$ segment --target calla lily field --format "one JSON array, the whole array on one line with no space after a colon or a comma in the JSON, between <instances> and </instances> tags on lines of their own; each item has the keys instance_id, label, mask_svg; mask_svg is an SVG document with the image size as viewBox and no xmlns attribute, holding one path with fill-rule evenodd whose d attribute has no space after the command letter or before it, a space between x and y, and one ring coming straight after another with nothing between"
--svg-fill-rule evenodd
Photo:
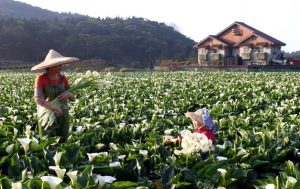
<instances>
[{"instance_id":1,"label":"calla lily field","mask_svg":"<svg viewBox=\"0 0 300 189\"><path fill-rule=\"evenodd\" d=\"M300 73L294 72L157 72L112 73L108 80L110 85L93 90L87 87L75 92L75 99L69 102L70 116L70 134L66 142L60 143L59 137L39 136L36 106L33 96L33 89L35 73L0 72L0 189L12 188L33 189L78 189L109 188L113 189L134 188L146 189L163 188L227 188L231 189L300 188L300 171L299 167L300 157ZM216 143L214 144L204 136L193 133L193 122L183 113L205 107L208 109L219 130L215 133ZM175 139L183 131L193 138L189 140L185 139L182 144L176 143L169 145L164 144L164 139ZM65 73L70 80L76 81L78 73ZM107 78L107 73L96 73L98 78Z\"/></svg>"}]
</instances>

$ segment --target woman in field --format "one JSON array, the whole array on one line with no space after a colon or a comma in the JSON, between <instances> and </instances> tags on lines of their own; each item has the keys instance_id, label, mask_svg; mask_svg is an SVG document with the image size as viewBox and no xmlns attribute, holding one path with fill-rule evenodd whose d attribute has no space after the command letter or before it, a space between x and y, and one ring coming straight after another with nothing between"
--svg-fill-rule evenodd
<instances>
[{"instance_id":1,"label":"woman in field","mask_svg":"<svg viewBox=\"0 0 300 189\"><path fill-rule=\"evenodd\" d=\"M51 49L47 55L44 61L37 65L32 67L31 71L44 69L47 70L43 73L38 75L35 80L34 91L35 102L37 103L37 109L39 122L38 123L39 134L41 138L45 134L49 136L61 136L61 142L65 141L68 137L69 125L69 115L67 101L74 98L74 94L65 91L69 86L69 82L65 75L61 75L61 70L63 65L75 62L80 59L73 57L65 57L61 55L57 52ZM56 119L50 127L46 128L42 128L42 124L40 120L43 107L51 110L56 114ZM59 107L52 104L50 101L57 97L63 104Z\"/></svg>"},{"instance_id":2,"label":"woman in field","mask_svg":"<svg viewBox=\"0 0 300 189\"><path fill-rule=\"evenodd\" d=\"M205 135L208 139L212 141L212 143L215 143L215 133L218 129L218 128L213 122L212 118L208 112L209 111L206 108L198 109L198 110L194 112L188 112L184 114L191 119L193 123L194 129L194 133L201 133ZM172 141L170 140L165 141L165 144L169 144L181 142L184 136L182 135L185 133L181 133L181 135L177 137L177 139Z\"/></svg>"},{"instance_id":3,"label":"woman in field","mask_svg":"<svg viewBox=\"0 0 300 189\"><path fill-rule=\"evenodd\" d=\"M218 130L218 128L213 122L212 118L208 112L209 111L205 108L201 108L203 109L200 109L195 112L188 112L184 114L191 119L193 123L195 130L194 132L199 133L206 135L206 137L214 143L215 143L215 137L214 133Z\"/></svg>"}]
</instances>

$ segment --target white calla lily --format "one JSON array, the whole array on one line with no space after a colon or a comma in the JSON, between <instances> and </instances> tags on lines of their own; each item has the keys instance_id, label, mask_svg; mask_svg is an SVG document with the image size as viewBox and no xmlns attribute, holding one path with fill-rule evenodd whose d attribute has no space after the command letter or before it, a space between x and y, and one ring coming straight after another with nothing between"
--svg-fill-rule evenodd
<instances>
[{"instance_id":1,"label":"white calla lily","mask_svg":"<svg viewBox=\"0 0 300 189\"><path fill-rule=\"evenodd\" d=\"M164 131L164 134L169 135L171 134L174 129L168 129Z\"/></svg>"},{"instance_id":2,"label":"white calla lily","mask_svg":"<svg viewBox=\"0 0 300 189\"><path fill-rule=\"evenodd\" d=\"M221 173L220 181L220 185L223 186L227 185L226 184L225 175L226 177L227 170L222 168L218 168L217 171Z\"/></svg>"},{"instance_id":3,"label":"white calla lily","mask_svg":"<svg viewBox=\"0 0 300 189\"><path fill-rule=\"evenodd\" d=\"M85 74L86 75L92 75L92 74L91 70L87 70Z\"/></svg>"},{"instance_id":4,"label":"white calla lily","mask_svg":"<svg viewBox=\"0 0 300 189\"><path fill-rule=\"evenodd\" d=\"M113 162L108 164L110 165L108 166L113 167L120 167L120 162Z\"/></svg>"},{"instance_id":5,"label":"white calla lily","mask_svg":"<svg viewBox=\"0 0 300 189\"><path fill-rule=\"evenodd\" d=\"M79 126L75 129L77 130L73 133L75 134L79 134L83 133L86 128L82 126Z\"/></svg>"},{"instance_id":6,"label":"white calla lily","mask_svg":"<svg viewBox=\"0 0 300 189\"><path fill-rule=\"evenodd\" d=\"M93 70L92 75L98 77L100 76L99 72L95 71L94 72Z\"/></svg>"},{"instance_id":7,"label":"white calla lily","mask_svg":"<svg viewBox=\"0 0 300 189\"><path fill-rule=\"evenodd\" d=\"M24 128L26 128L25 133L26 137L29 138L30 138L31 127L32 126L28 125Z\"/></svg>"},{"instance_id":8,"label":"white calla lily","mask_svg":"<svg viewBox=\"0 0 300 189\"><path fill-rule=\"evenodd\" d=\"M216 159L219 161L225 161L229 158L221 156L217 156Z\"/></svg>"},{"instance_id":9,"label":"white calla lily","mask_svg":"<svg viewBox=\"0 0 300 189\"><path fill-rule=\"evenodd\" d=\"M27 176L31 176L30 173L32 172L28 171L27 173L27 168L25 169L21 172L22 177L22 181L23 181L27 178L29 177Z\"/></svg>"},{"instance_id":10,"label":"white calla lily","mask_svg":"<svg viewBox=\"0 0 300 189\"><path fill-rule=\"evenodd\" d=\"M180 133L180 134L182 137L186 137L190 135L191 133L191 131L189 130L182 130Z\"/></svg>"},{"instance_id":11,"label":"white calla lily","mask_svg":"<svg viewBox=\"0 0 300 189\"><path fill-rule=\"evenodd\" d=\"M60 178L53 176L42 176L41 179L42 180L45 182L47 182L50 186L51 189L56 189L56 188L63 180Z\"/></svg>"},{"instance_id":12,"label":"white calla lily","mask_svg":"<svg viewBox=\"0 0 300 189\"><path fill-rule=\"evenodd\" d=\"M17 137L18 129L14 128L13 131L14 129L14 134L13 139L15 139Z\"/></svg>"},{"instance_id":13,"label":"white calla lily","mask_svg":"<svg viewBox=\"0 0 300 189\"><path fill-rule=\"evenodd\" d=\"M49 169L54 170L59 178L63 179L64 175L66 171L66 169L61 169L60 167L56 166L49 166Z\"/></svg>"},{"instance_id":14,"label":"white calla lily","mask_svg":"<svg viewBox=\"0 0 300 189\"><path fill-rule=\"evenodd\" d=\"M296 184L297 183L297 179L291 176L288 176L287 181L291 183L292 184Z\"/></svg>"},{"instance_id":15,"label":"white calla lily","mask_svg":"<svg viewBox=\"0 0 300 189\"><path fill-rule=\"evenodd\" d=\"M100 153L87 153L89 161L92 162L96 157L100 156Z\"/></svg>"},{"instance_id":16,"label":"white calla lily","mask_svg":"<svg viewBox=\"0 0 300 189\"><path fill-rule=\"evenodd\" d=\"M74 186L77 180L77 175L78 171L77 170L75 171L70 171L66 173L71 180L72 185Z\"/></svg>"},{"instance_id":17,"label":"white calla lily","mask_svg":"<svg viewBox=\"0 0 300 189\"><path fill-rule=\"evenodd\" d=\"M120 160L124 160L126 156L127 155L119 155L118 158Z\"/></svg>"},{"instance_id":18,"label":"white calla lily","mask_svg":"<svg viewBox=\"0 0 300 189\"><path fill-rule=\"evenodd\" d=\"M175 149L174 152L175 155L181 155L182 154L182 150L179 150Z\"/></svg>"},{"instance_id":19,"label":"white calla lily","mask_svg":"<svg viewBox=\"0 0 300 189\"><path fill-rule=\"evenodd\" d=\"M38 138L37 140L35 137L31 137L33 138L30 140L32 140L31 145L31 149L33 150L37 148L39 144Z\"/></svg>"},{"instance_id":20,"label":"white calla lily","mask_svg":"<svg viewBox=\"0 0 300 189\"><path fill-rule=\"evenodd\" d=\"M297 183L297 179L291 176L288 176L287 179L286 183L285 188L294 188L295 184Z\"/></svg>"},{"instance_id":21,"label":"white calla lily","mask_svg":"<svg viewBox=\"0 0 300 189\"><path fill-rule=\"evenodd\" d=\"M12 189L22 189L22 183L20 182L13 182L12 185Z\"/></svg>"},{"instance_id":22,"label":"white calla lily","mask_svg":"<svg viewBox=\"0 0 300 189\"><path fill-rule=\"evenodd\" d=\"M100 152L99 155L102 156L107 157L108 156L108 152Z\"/></svg>"},{"instance_id":23,"label":"white calla lily","mask_svg":"<svg viewBox=\"0 0 300 189\"><path fill-rule=\"evenodd\" d=\"M222 174L226 174L227 172L227 170L225 169L219 168L216 170Z\"/></svg>"},{"instance_id":24,"label":"white calla lily","mask_svg":"<svg viewBox=\"0 0 300 189\"><path fill-rule=\"evenodd\" d=\"M19 138L17 139L21 144L24 149L26 155L29 149L29 145L31 141L31 139L25 138Z\"/></svg>"},{"instance_id":25,"label":"white calla lily","mask_svg":"<svg viewBox=\"0 0 300 189\"><path fill-rule=\"evenodd\" d=\"M106 75L107 78L111 78L112 76L111 72L108 72Z\"/></svg>"},{"instance_id":26,"label":"white calla lily","mask_svg":"<svg viewBox=\"0 0 300 189\"><path fill-rule=\"evenodd\" d=\"M149 155L148 154L148 151L146 150L139 150L139 153L145 156Z\"/></svg>"},{"instance_id":27,"label":"white calla lily","mask_svg":"<svg viewBox=\"0 0 300 189\"><path fill-rule=\"evenodd\" d=\"M247 152L244 148L240 147L239 149L239 153L238 151L237 156L241 155L245 155Z\"/></svg>"},{"instance_id":28,"label":"white calla lily","mask_svg":"<svg viewBox=\"0 0 300 189\"><path fill-rule=\"evenodd\" d=\"M73 187L72 186L68 186L63 189L73 189Z\"/></svg>"},{"instance_id":29,"label":"white calla lily","mask_svg":"<svg viewBox=\"0 0 300 189\"><path fill-rule=\"evenodd\" d=\"M176 143L177 139L170 135L167 135L163 136L163 140L164 144L166 141L170 141L174 143Z\"/></svg>"},{"instance_id":30,"label":"white calla lily","mask_svg":"<svg viewBox=\"0 0 300 189\"><path fill-rule=\"evenodd\" d=\"M265 189L275 189L277 187L273 184L267 184L265 187Z\"/></svg>"},{"instance_id":31,"label":"white calla lily","mask_svg":"<svg viewBox=\"0 0 300 189\"><path fill-rule=\"evenodd\" d=\"M219 149L225 149L225 146L223 145L218 144L215 146Z\"/></svg>"},{"instance_id":32,"label":"white calla lily","mask_svg":"<svg viewBox=\"0 0 300 189\"><path fill-rule=\"evenodd\" d=\"M118 150L118 149L117 145L113 143L109 143L109 147L114 150Z\"/></svg>"},{"instance_id":33,"label":"white calla lily","mask_svg":"<svg viewBox=\"0 0 300 189\"><path fill-rule=\"evenodd\" d=\"M96 148L99 150L103 148L104 147L106 146L102 143L100 143L96 145Z\"/></svg>"},{"instance_id":34,"label":"white calla lily","mask_svg":"<svg viewBox=\"0 0 300 189\"><path fill-rule=\"evenodd\" d=\"M62 152L56 152L56 153L53 158L55 162L55 165L58 166L59 166L62 154L64 153Z\"/></svg>"},{"instance_id":35,"label":"white calla lily","mask_svg":"<svg viewBox=\"0 0 300 189\"><path fill-rule=\"evenodd\" d=\"M116 179L115 177L109 176L93 175L94 182L98 184L99 188L103 188L105 184L105 183L109 183L109 184L113 183Z\"/></svg>"},{"instance_id":36,"label":"white calla lily","mask_svg":"<svg viewBox=\"0 0 300 189\"><path fill-rule=\"evenodd\" d=\"M6 152L9 154L11 154L13 151L14 144L11 144L6 147Z\"/></svg>"},{"instance_id":37,"label":"white calla lily","mask_svg":"<svg viewBox=\"0 0 300 189\"><path fill-rule=\"evenodd\" d=\"M91 162L95 159L93 158L100 157L100 156L107 157L108 156L108 152L100 152L98 153L87 153L90 163Z\"/></svg>"}]
</instances>

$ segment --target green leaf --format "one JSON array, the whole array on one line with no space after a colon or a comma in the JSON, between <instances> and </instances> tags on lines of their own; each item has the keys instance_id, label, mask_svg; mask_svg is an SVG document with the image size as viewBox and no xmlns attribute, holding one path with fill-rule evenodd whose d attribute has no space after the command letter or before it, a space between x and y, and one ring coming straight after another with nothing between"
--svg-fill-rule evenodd
<instances>
[{"instance_id":1,"label":"green leaf","mask_svg":"<svg viewBox=\"0 0 300 189\"><path fill-rule=\"evenodd\" d=\"M90 175L92 175L93 166L86 166L86 168L82 171L81 176L80 174L77 178L77 182L83 187L87 186L90 180Z\"/></svg>"},{"instance_id":2,"label":"green leaf","mask_svg":"<svg viewBox=\"0 0 300 189\"><path fill-rule=\"evenodd\" d=\"M260 168L267 167L271 164L270 163L269 161L261 160L256 160L251 163L254 169L255 168Z\"/></svg>"},{"instance_id":3,"label":"green leaf","mask_svg":"<svg viewBox=\"0 0 300 189\"><path fill-rule=\"evenodd\" d=\"M137 164L136 160L130 160L125 166L126 170L128 170L130 172L134 171L136 168Z\"/></svg>"},{"instance_id":4,"label":"green leaf","mask_svg":"<svg viewBox=\"0 0 300 189\"><path fill-rule=\"evenodd\" d=\"M222 162L218 162L210 164L206 165L202 170L199 171L201 172L207 177L211 177L216 173L218 168L222 168L222 167L224 163ZM204 174L203 172L204 170Z\"/></svg>"},{"instance_id":5,"label":"green leaf","mask_svg":"<svg viewBox=\"0 0 300 189\"><path fill-rule=\"evenodd\" d=\"M188 182L180 182L176 184L176 188L190 188L188 187L192 184Z\"/></svg>"},{"instance_id":6,"label":"green leaf","mask_svg":"<svg viewBox=\"0 0 300 189\"><path fill-rule=\"evenodd\" d=\"M20 163L18 154L14 154L11 159L10 164L8 169L8 173L10 177L15 178L20 178L21 176L21 165Z\"/></svg>"},{"instance_id":7,"label":"green leaf","mask_svg":"<svg viewBox=\"0 0 300 189\"><path fill-rule=\"evenodd\" d=\"M180 179L182 175L180 174L182 173L177 173L172 179L172 183L175 184L180 182Z\"/></svg>"},{"instance_id":8,"label":"green leaf","mask_svg":"<svg viewBox=\"0 0 300 189\"><path fill-rule=\"evenodd\" d=\"M160 153L161 158L165 159L166 158L171 155L170 154L169 152L164 146L160 146L158 149L159 155Z\"/></svg>"},{"instance_id":9,"label":"green leaf","mask_svg":"<svg viewBox=\"0 0 300 189\"><path fill-rule=\"evenodd\" d=\"M185 180L193 182L195 181L195 175L194 171L190 169L185 168L181 170L182 175L183 175Z\"/></svg>"},{"instance_id":10,"label":"green leaf","mask_svg":"<svg viewBox=\"0 0 300 189\"><path fill-rule=\"evenodd\" d=\"M26 180L25 185L29 188L42 188L43 181L40 179L32 179L27 181Z\"/></svg>"},{"instance_id":11,"label":"green leaf","mask_svg":"<svg viewBox=\"0 0 300 189\"><path fill-rule=\"evenodd\" d=\"M10 179L6 178L1 178L0 181L0 188L4 188L2 189L7 188L11 188L11 183L12 181Z\"/></svg>"},{"instance_id":12,"label":"green leaf","mask_svg":"<svg viewBox=\"0 0 300 189\"><path fill-rule=\"evenodd\" d=\"M0 161L0 166L1 166L6 163L9 162L9 158L11 157L8 156L3 156Z\"/></svg>"},{"instance_id":13,"label":"green leaf","mask_svg":"<svg viewBox=\"0 0 300 189\"><path fill-rule=\"evenodd\" d=\"M40 160L35 156L31 154L30 158L31 160L30 159L31 166L33 169L33 173L35 174L40 172L41 170L41 168L39 166L39 162Z\"/></svg>"},{"instance_id":14,"label":"green leaf","mask_svg":"<svg viewBox=\"0 0 300 189\"><path fill-rule=\"evenodd\" d=\"M115 182L112 184L111 185L109 188L112 189L125 189L131 187L136 187L139 185L133 182L127 181L116 181L118 182Z\"/></svg>"},{"instance_id":15,"label":"green leaf","mask_svg":"<svg viewBox=\"0 0 300 189\"><path fill-rule=\"evenodd\" d=\"M251 180L256 180L258 176L256 172L252 170L248 172L247 176L247 180L253 181Z\"/></svg>"},{"instance_id":16,"label":"green leaf","mask_svg":"<svg viewBox=\"0 0 300 189\"><path fill-rule=\"evenodd\" d=\"M169 183L174 175L174 166L168 166L162 174L161 172L161 182L162 184L166 184Z\"/></svg>"},{"instance_id":17,"label":"green leaf","mask_svg":"<svg viewBox=\"0 0 300 189\"><path fill-rule=\"evenodd\" d=\"M232 177L237 178L246 178L248 173L250 170L240 169L236 170L234 170L231 175Z\"/></svg>"}]
</instances>

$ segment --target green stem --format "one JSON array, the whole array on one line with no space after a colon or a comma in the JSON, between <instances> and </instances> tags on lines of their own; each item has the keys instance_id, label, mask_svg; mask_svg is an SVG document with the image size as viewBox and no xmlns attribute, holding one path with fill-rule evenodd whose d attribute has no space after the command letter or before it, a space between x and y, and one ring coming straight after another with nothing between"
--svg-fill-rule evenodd
<instances>
[{"instance_id":1,"label":"green stem","mask_svg":"<svg viewBox=\"0 0 300 189\"><path fill-rule=\"evenodd\" d=\"M186 156L186 167L188 167L189 156Z\"/></svg>"},{"instance_id":2,"label":"green stem","mask_svg":"<svg viewBox=\"0 0 300 189\"><path fill-rule=\"evenodd\" d=\"M43 131L42 126L39 120L38 122L38 126L40 141L42 139L43 135Z\"/></svg>"}]
</instances>

